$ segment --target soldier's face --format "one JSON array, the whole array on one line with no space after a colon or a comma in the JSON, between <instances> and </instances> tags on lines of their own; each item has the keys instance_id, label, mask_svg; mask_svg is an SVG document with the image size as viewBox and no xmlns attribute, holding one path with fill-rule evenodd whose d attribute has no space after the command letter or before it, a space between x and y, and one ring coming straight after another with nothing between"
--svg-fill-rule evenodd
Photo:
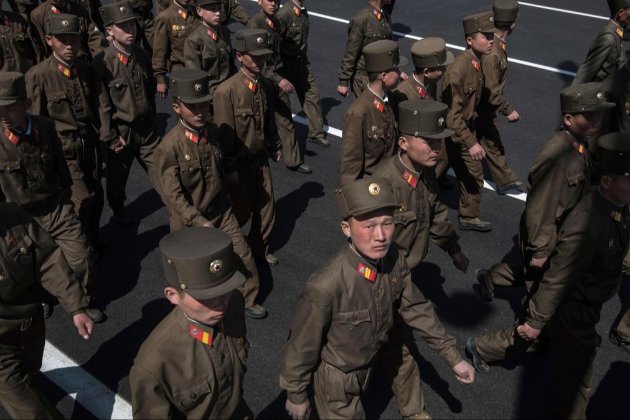
<instances>
[{"instance_id":1,"label":"soldier's face","mask_svg":"<svg viewBox=\"0 0 630 420\"><path fill-rule=\"evenodd\" d=\"M208 120L210 111L208 102L206 102L195 104L187 104L180 101L175 101L173 104L173 109L175 113L179 115L182 120L188 125L194 128L202 128Z\"/></svg>"},{"instance_id":2,"label":"soldier's face","mask_svg":"<svg viewBox=\"0 0 630 420\"><path fill-rule=\"evenodd\" d=\"M394 220L392 210L383 209L375 211L360 217L352 217L348 220L341 223L341 227L343 232L351 241L354 247L359 253L368 258L373 259L383 258L387 253L393 237L395 229Z\"/></svg>"},{"instance_id":3,"label":"soldier's face","mask_svg":"<svg viewBox=\"0 0 630 420\"><path fill-rule=\"evenodd\" d=\"M600 112L585 112L587 113L575 114L568 114L564 116L564 126L576 137L586 141L592 140L598 137L603 123L604 113Z\"/></svg>"},{"instance_id":4,"label":"soldier's face","mask_svg":"<svg viewBox=\"0 0 630 420\"><path fill-rule=\"evenodd\" d=\"M424 139L419 137L407 136L406 135L399 138L399 145L413 164L420 165L426 167L433 167L437 164L437 159L441 146L442 140L428 139Z\"/></svg>"},{"instance_id":5,"label":"soldier's face","mask_svg":"<svg viewBox=\"0 0 630 420\"><path fill-rule=\"evenodd\" d=\"M191 0L177 0L177 2L183 6L188 6L190 4Z\"/></svg>"},{"instance_id":6,"label":"soldier's face","mask_svg":"<svg viewBox=\"0 0 630 420\"><path fill-rule=\"evenodd\" d=\"M137 26L135 20L134 21L130 21L111 25L106 28L107 34L113 38L117 43L124 47L129 47L134 44L136 36L136 30Z\"/></svg>"},{"instance_id":7,"label":"soldier's face","mask_svg":"<svg viewBox=\"0 0 630 420\"><path fill-rule=\"evenodd\" d=\"M268 15L274 15L278 12L280 4L280 0L258 0L258 3L264 12Z\"/></svg>"},{"instance_id":8,"label":"soldier's face","mask_svg":"<svg viewBox=\"0 0 630 420\"><path fill-rule=\"evenodd\" d=\"M221 6L218 4L210 4L205 6L197 7L197 13L203 21L207 24L216 26L221 24Z\"/></svg>"},{"instance_id":9,"label":"soldier's face","mask_svg":"<svg viewBox=\"0 0 630 420\"><path fill-rule=\"evenodd\" d=\"M200 300L196 299L184 292L178 292L175 288L167 287L165 290L165 295L172 304L178 305L189 318L207 325L216 325L221 322L227 309L232 292L212 299Z\"/></svg>"},{"instance_id":10,"label":"soldier's face","mask_svg":"<svg viewBox=\"0 0 630 420\"><path fill-rule=\"evenodd\" d=\"M624 205L630 204L630 177L624 176L603 176L600 182L601 189L605 196L615 204Z\"/></svg>"},{"instance_id":11,"label":"soldier's face","mask_svg":"<svg viewBox=\"0 0 630 420\"><path fill-rule=\"evenodd\" d=\"M254 56L246 53L242 54L237 52L237 59L248 72L255 75L259 74L262 70L266 62L267 56Z\"/></svg>"},{"instance_id":12,"label":"soldier's face","mask_svg":"<svg viewBox=\"0 0 630 420\"><path fill-rule=\"evenodd\" d=\"M390 89L396 86L397 86L398 82L400 78L400 70L399 68L395 68L385 72L384 73L383 80L384 86L388 89Z\"/></svg>"},{"instance_id":13,"label":"soldier's face","mask_svg":"<svg viewBox=\"0 0 630 420\"><path fill-rule=\"evenodd\" d=\"M472 50L478 54L486 55L490 53L492 49L494 40L494 33L475 33L475 34L466 38L467 45L472 48Z\"/></svg>"},{"instance_id":14,"label":"soldier's face","mask_svg":"<svg viewBox=\"0 0 630 420\"><path fill-rule=\"evenodd\" d=\"M14 103L9 105L0 106L0 117L2 125L4 129L12 129L17 128L22 129L26 127L27 111L26 113L27 105L24 101L18 101Z\"/></svg>"},{"instance_id":15,"label":"soldier's face","mask_svg":"<svg viewBox=\"0 0 630 420\"><path fill-rule=\"evenodd\" d=\"M429 69L425 69L423 73L425 78L431 81L436 81L440 79L443 75L445 71L446 67L444 66L439 66L441 67L437 67Z\"/></svg>"},{"instance_id":16,"label":"soldier's face","mask_svg":"<svg viewBox=\"0 0 630 420\"><path fill-rule=\"evenodd\" d=\"M80 36L72 34L60 34L58 35L46 35L46 42L57 55L66 62L73 62L80 47Z\"/></svg>"}]
</instances>

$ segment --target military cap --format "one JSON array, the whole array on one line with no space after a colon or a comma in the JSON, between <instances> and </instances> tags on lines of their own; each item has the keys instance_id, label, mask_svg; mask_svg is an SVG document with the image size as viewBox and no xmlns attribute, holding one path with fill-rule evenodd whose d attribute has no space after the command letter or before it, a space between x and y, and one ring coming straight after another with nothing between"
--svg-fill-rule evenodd
<instances>
[{"instance_id":1,"label":"military cap","mask_svg":"<svg viewBox=\"0 0 630 420\"><path fill-rule=\"evenodd\" d=\"M211 100L212 96L209 92L208 84L209 80L208 74L202 70L194 69L180 69L173 71L170 75L171 93L173 98L178 99L185 103L193 104L207 102Z\"/></svg>"},{"instance_id":2,"label":"military cap","mask_svg":"<svg viewBox=\"0 0 630 420\"><path fill-rule=\"evenodd\" d=\"M497 31L494 25L493 13L489 11L468 16L463 19L463 26L465 35L469 35L474 34L479 32L484 33L493 33Z\"/></svg>"},{"instance_id":3,"label":"military cap","mask_svg":"<svg viewBox=\"0 0 630 420\"><path fill-rule=\"evenodd\" d=\"M507 23L516 21L518 16L519 10L519 3L515 0L494 0L493 5L493 18L494 22L505 22Z\"/></svg>"},{"instance_id":4,"label":"military cap","mask_svg":"<svg viewBox=\"0 0 630 420\"><path fill-rule=\"evenodd\" d=\"M236 50L242 53L246 53L253 56L260 56L272 54L274 52L269 47L268 35L267 31L258 29L242 29L236 33Z\"/></svg>"},{"instance_id":5,"label":"military cap","mask_svg":"<svg viewBox=\"0 0 630 420\"><path fill-rule=\"evenodd\" d=\"M564 89L560 92L561 102L561 112L564 114L573 114L587 112L601 112L609 109L615 107L615 103L607 102L604 94L601 89L602 84L598 82L590 82L588 83L572 85Z\"/></svg>"},{"instance_id":6,"label":"military cap","mask_svg":"<svg viewBox=\"0 0 630 420\"><path fill-rule=\"evenodd\" d=\"M597 141L598 148L597 151L597 162L600 173L616 175L630 176L630 134L619 132L613 132L601 136Z\"/></svg>"},{"instance_id":7,"label":"military cap","mask_svg":"<svg viewBox=\"0 0 630 420\"><path fill-rule=\"evenodd\" d=\"M454 57L453 53L447 50L445 42L442 38L430 37L414 42L411 48L412 60L415 67L422 69L426 69L449 65L454 61Z\"/></svg>"},{"instance_id":8,"label":"military cap","mask_svg":"<svg viewBox=\"0 0 630 420\"><path fill-rule=\"evenodd\" d=\"M45 33L49 35L60 35L64 34L79 35L81 32L78 18L76 15L66 14L51 14L45 17Z\"/></svg>"},{"instance_id":9,"label":"military cap","mask_svg":"<svg viewBox=\"0 0 630 420\"><path fill-rule=\"evenodd\" d=\"M630 0L607 0L611 15L612 15L616 14L619 10L624 9L630 7Z\"/></svg>"},{"instance_id":10,"label":"military cap","mask_svg":"<svg viewBox=\"0 0 630 420\"><path fill-rule=\"evenodd\" d=\"M18 101L27 99L26 89L24 75L18 72L8 72L2 71L0 74L0 106L10 105Z\"/></svg>"},{"instance_id":11,"label":"military cap","mask_svg":"<svg viewBox=\"0 0 630 420\"><path fill-rule=\"evenodd\" d=\"M223 0L196 0L196 2L194 3L196 7L201 7L206 5L217 4L222 4L223 2Z\"/></svg>"},{"instance_id":12,"label":"military cap","mask_svg":"<svg viewBox=\"0 0 630 420\"><path fill-rule=\"evenodd\" d=\"M442 103L430 100L409 100L401 102L398 106L399 114L399 132L402 134L431 139L442 139L453 135L454 131L447 128L445 122L448 109L447 105Z\"/></svg>"},{"instance_id":13,"label":"military cap","mask_svg":"<svg viewBox=\"0 0 630 420\"><path fill-rule=\"evenodd\" d=\"M121 1L100 7L99 9L104 25L107 26L114 24L122 23L138 19L138 16L134 12L131 5L128 1Z\"/></svg>"},{"instance_id":14,"label":"military cap","mask_svg":"<svg viewBox=\"0 0 630 420\"><path fill-rule=\"evenodd\" d=\"M345 220L351 217L356 217L364 215L376 210L387 209L395 209L400 207L395 198L392 185L386 178L369 177L353 181L339 187L335 190L337 205L341 216Z\"/></svg>"},{"instance_id":15,"label":"military cap","mask_svg":"<svg viewBox=\"0 0 630 420\"><path fill-rule=\"evenodd\" d=\"M165 277L168 284L188 294L196 299L209 299L223 295L241 286L245 281L244 275L235 270L233 244L229 235L218 229L199 227L193 227L171 233L160 240L159 247L164 269Z\"/></svg>"},{"instance_id":16,"label":"military cap","mask_svg":"<svg viewBox=\"0 0 630 420\"><path fill-rule=\"evenodd\" d=\"M379 40L365 46L362 51L365 61L366 69L368 73L377 73L386 71L406 65L409 61L404 57L399 57L399 48L397 42L390 40Z\"/></svg>"}]
</instances>

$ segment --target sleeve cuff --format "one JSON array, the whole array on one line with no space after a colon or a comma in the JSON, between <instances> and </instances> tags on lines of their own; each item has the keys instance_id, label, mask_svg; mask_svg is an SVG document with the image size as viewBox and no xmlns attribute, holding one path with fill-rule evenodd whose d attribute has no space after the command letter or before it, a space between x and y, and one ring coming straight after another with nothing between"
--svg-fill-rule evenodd
<instances>
[{"instance_id":1,"label":"sleeve cuff","mask_svg":"<svg viewBox=\"0 0 630 420\"><path fill-rule=\"evenodd\" d=\"M291 393L287 392L287 399L294 404L301 404L307 401L308 400L308 396L306 392L298 393Z\"/></svg>"},{"instance_id":2,"label":"sleeve cuff","mask_svg":"<svg viewBox=\"0 0 630 420\"><path fill-rule=\"evenodd\" d=\"M339 80L339 86L348 87L349 85L349 81L347 80Z\"/></svg>"}]
</instances>

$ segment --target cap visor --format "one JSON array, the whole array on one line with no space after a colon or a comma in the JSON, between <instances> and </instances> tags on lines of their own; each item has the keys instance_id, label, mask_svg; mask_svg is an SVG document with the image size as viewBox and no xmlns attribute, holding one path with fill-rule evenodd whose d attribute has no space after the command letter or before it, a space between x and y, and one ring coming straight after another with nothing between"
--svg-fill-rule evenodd
<instances>
[{"instance_id":1,"label":"cap visor","mask_svg":"<svg viewBox=\"0 0 630 420\"><path fill-rule=\"evenodd\" d=\"M183 291L198 300L203 300L210 299L224 295L236 289L246 282L246 280L242 273L235 271L233 275L225 282L218 286L207 289L184 289Z\"/></svg>"},{"instance_id":2,"label":"cap visor","mask_svg":"<svg viewBox=\"0 0 630 420\"><path fill-rule=\"evenodd\" d=\"M450 137L455 133L453 130L449 129L445 129L442 131L437 133L425 134L419 133L419 137L430 139L442 139Z\"/></svg>"},{"instance_id":3,"label":"cap visor","mask_svg":"<svg viewBox=\"0 0 630 420\"><path fill-rule=\"evenodd\" d=\"M394 210L400 208L400 205L395 203L388 203L390 204L373 205L358 209L347 217L359 217L370 213L379 210L390 209Z\"/></svg>"},{"instance_id":4,"label":"cap visor","mask_svg":"<svg viewBox=\"0 0 630 420\"><path fill-rule=\"evenodd\" d=\"M246 54L253 56L262 56L269 55L273 54L273 51L269 49L265 48L261 49L259 49L246 52Z\"/></svg>"},{"instance_id":5,"label":"cap visor","mask_svg":"<svg viewBox=\"0 0 630 420\"><path fill-rule=\"evenodd\" d=\"M446 59L444 63L441 65L446 66L447 66L453 63L454 61L454 55L452 52L448 51L446 53Z\"/></svg>"},{"instance_id":6,"label":"cap visor","mask_svg":"<svg viewBox=\"0 0 630 420\"><path fill-rule=\"evenodd\" d=\"M19 101L21 99L0 99L0 106L6 106L11 105Z\"/></svg>"},{"instance_id":7,"label":"cap visor","mask_svg":"<svg viewBox=\"0 0 630 420\"><path fill-rule=\"evenodd\" d=\"M105 25L107 26L115 24L124 23L129 21L136 20L136 21L140 18L136 15L131 15L112 21L109 25Z\"/></svg>"},{"instance_id":8,"label":"cap visor","mask_svg":"<svg viewBox=\"0 0 630 420\"><path fill-rule=\"evenodd\" d=\"M212 94L209 94L202 97L187 98L181 97L176 98L178 99L185 104L196 104L200 103L209 102L212 100Z\"/></svg>"},{"instance_id":9,"label":"cap visor","mask_svg":"<svg viewBox=\"0 0 630 420\"><path fill-rule=\"evenodd\" d=\"M585 110L584 112L601 112L606 111L612 108L616 107L616 104L611 102L605 102L598 104L593 107L590 109Z\"/></svg>"}]
</instances>

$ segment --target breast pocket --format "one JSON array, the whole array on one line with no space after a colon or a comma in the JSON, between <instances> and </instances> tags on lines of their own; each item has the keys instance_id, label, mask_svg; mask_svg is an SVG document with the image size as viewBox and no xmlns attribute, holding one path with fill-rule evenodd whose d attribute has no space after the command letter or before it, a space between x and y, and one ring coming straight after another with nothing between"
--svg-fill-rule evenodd
<instances>
[{"instance_id":1,"label":"breast pocket","mask_svg":"<svg viewBox=\"0 0 630 420\"><path fill-rule=\"evenodd\" d=\"M173 398L180 411L185 414L204 402L206 400L211 397L212 390L208 382L205 381L201 383L180 391L173 391Z\"/></svg>"},{"instance_id":2,"label":"breast pocket","mask_svg":"<svg viewBox=\"0 0 630 420\"><path fill-rule=\"evenodd\" d=\"M369 308L364 310L361 310L349 312L341 312L336 314L334 318L337 324L342 328L347 331L348 334L358 337L360 337L367 333L369 334L371 330L371 318ZM348 341L352 343L352 340Z\"/></svg>"},{"instance_id":3,"label":"breast pocket","mask_svg":"<svg viewBox=\"0 0 630 420\"><path fill-rule=\"evenodd\" d=\"M385 130L383 128L374 126L367 133L367 141L364 146L366 154L372 156L378 156L386 146L387 142Z\"/></svg>"},{"instance_id":4,"label":"breast pocket","mask_svg":"<svg viewBox=\"0 0 630 420\"><path fill-rule=\"evenodd\" d=\"M464 82L463 91L464 89L464 94L468 97L474 96L476 92L477 92L479 88L479 84L477 80L473 79L466 79Z\"/></svg>"},{"instance_id":5,"label":"breast pocket","mask_svg":"<svg viewBox=\"0 0 630 420\"><path fill-rule=\"evenodd\" d=\"M61 91L59 92L55 92L48 96L48 107L49 115L55 115L64 114L71 106L67 93Z\"/></svg>"},{"instance_id":6,"label":"breast pocket","mask_svg":"<svg viewBox=\"0 0 630 420\"><path fill-rule=\"evenodd\" d=\"M19 170L20 170L21 166L21 162L19 160L17 161L8 161L0 162L0 172L1 172L5 174L10 174Z\"/></svg>"},{"instance_id":7,"label":"breast pocket","mask_svg":"<svg viewBox=\"0 0 630 420\"><path fill-rule=\"evenodd\" d=\"M186 189L191 190L197 188L202 181L203 177L203 169L201 163L199 159L192 159L188 160L184 160L178 162L180 169L180 177L182 183Z\"/></svg>"},{"instance_id":8,"label":"breast pocket","mask_svg":"<svg viewBox=\"0 0 630 420\"><path fill-rule=\"evenodd\" d=\"M409 249L413 243L417 235L416 231L417 221L417 215L415 211L406 211L404 212L398 212L395 216L395 223L396 227L394 239L397 244L404 249L408 256Z\"/></svg>"},{"instance_id":9,"label":"breast pocket","mask_svg":"<svg viewBox=\"0 0 630 420\"><path fill-rule=\"evenodd\" d=\"M9 231L4 239L7 244L6 260L4 266L0 266L0 297L4 302L11 303L17 301L20 297L23 291L27 290L35 284L35 279L33 275L34 266L33 259L33 249L34 245L30 237L26 236L25 232L13 232Z\"/></svg>"},{"instance_id":10,"label":"breast pocket","mask_svg":"<svg viewBox=\"0 0 630 420\"><path fill-rule=\"evenodd\" d=\"M127 82L123 79L118 79L110 81L108 86L111 98L114 105L118 104L123 101L127 90L128 86Z\"/></svg>"}]
</instances>

